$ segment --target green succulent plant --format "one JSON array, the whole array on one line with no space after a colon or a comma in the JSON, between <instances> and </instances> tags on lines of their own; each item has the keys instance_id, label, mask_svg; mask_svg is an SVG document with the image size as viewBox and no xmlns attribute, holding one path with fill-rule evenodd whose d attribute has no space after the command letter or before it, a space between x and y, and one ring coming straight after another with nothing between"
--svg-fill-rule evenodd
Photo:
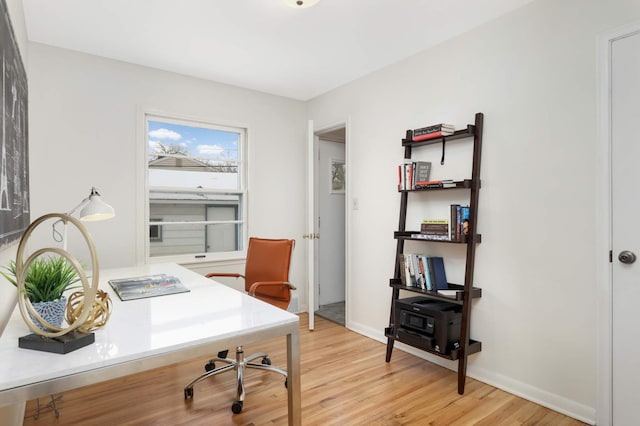
<instances>
[{"instance_id":1,"label":"green succulent plant","mask_svg":"<svg viewBox=\"0 0 640 426\"><path fill-rule=\"evenodd\" d=\"M24 286L24 290L31 303L45 302L59 299L66 290L79 288L79 285L74 285L81 280L76 269L62 257L49 256L48 258L39 257L30 264L26 274ZM3 268L8 272L0 272L7 280L17 287L16 274L16 265L15 261L11 261L9 265Z\"/></svg>"}]
</instances>

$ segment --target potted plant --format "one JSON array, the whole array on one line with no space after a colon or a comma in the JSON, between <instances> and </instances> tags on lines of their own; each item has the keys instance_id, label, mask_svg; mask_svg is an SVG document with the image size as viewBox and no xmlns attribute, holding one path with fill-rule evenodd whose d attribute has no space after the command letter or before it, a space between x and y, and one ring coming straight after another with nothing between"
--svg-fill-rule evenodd
<instances>
[{"instance_id":1,"label":"potted plant","mask_svg":"<svg viewBox=\"0 0 640 426\"><path fill-rule=\"evenodd\" d=\"M80 279L77 270L64 257L50 256L46 258L42 257L37 258L30 264L25 276L24 291L36 311L44 319L51 324L60 327L63 319L66 306L66 297L62 294L66 291L80 286L75 285ZM16 264L14 260L5 268L7 272L0 272L7 280L17 287L16 274ZM38 320L33 322L45 331L46 329L40 325Z\"/></svg>"}]
</instances>

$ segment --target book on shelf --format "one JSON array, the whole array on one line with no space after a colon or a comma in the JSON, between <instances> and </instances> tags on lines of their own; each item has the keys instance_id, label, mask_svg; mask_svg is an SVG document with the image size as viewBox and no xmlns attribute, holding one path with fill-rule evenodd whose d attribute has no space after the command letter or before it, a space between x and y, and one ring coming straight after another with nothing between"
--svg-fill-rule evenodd
<instances>
[{"instance_id":1,"label":"book on shelf","mask_svg":"<svg viewBox=\"0 0 640 426\"><path fill-rule=\"evenodd\" d=\"M453 133L455 129L454 125L450 124L442 123L437 124L415 129L413 130L413 134L414 138L417 136L445 131Z\"/></svg>"},{"instance_id":2,"label":"book on shelf","mask_svg":"<svg viewBox=\"0 0 640 426\"><path fill-rule=\"evenodd\" d=\"M406 159L403 163L398 166L398 191L407 190L411 190L416 188L417 184L428 182L431 168L431 162L421 161L411 161L410 159Z\"/></svg>"},{"instance_id":3,"label":"book on shelf","mask_svg":"<svg viewBox=\"0 0 640 426\"><path fill-rule=\"evenodd\" d=\"M422 272L424 276L425 285L425 289L429 291L433 291L435 289L434 288L430 273L428 271L428 257L424 255L418 255L420 258L423 265L423 269Z\"/></svg>"},{"instance_id":4,"label":"book on shelf","mask_svg":"<svg viewBox=\"0 0 640 426\"><path fill-rule=\"evenodd\" d=\"M419 256L415 254L411 256L411 260L413 265L414 270L415 282L414 286L418 288L425 289L426 287L425 283L424 270L424 265L421 265Z\"/></svg>"},{"instance_id":5,"label":"book on shelf","mask_svg":"<svg viewBox=\"0 0 640 426\"><path fill-rule=\"evenodd\" d=\"M434 284L434 288L437 290L444 290L448 289L448 284L445 271L443 258L438 256L429 256L428 259L429 265L428 265L430 273L432 273L431 277Z\"/></svg>"},{"instance_id":6,"label":"book on shelf","mask_svg":"<svg viewBox=\"0 0 640 426\"><path fill-rule=\"evenodd\" d=\"M409 159L405 159L402 164L398 165L398 189L399 191L412 189L411 184L413 180L413 162Z\"/></svg>"},{"instance_id":7,"label":"book on shelf","mask_svg":"<svg viewBox=\"0 0 640 426\"><path fill-rule=\"evenodd\" d=\"M460 213L461 219L461 224L460 224L462 239L466 241L466 238L469 234L470 209L470 207L468 206L462 206L460 207L461 215Z\"/></svg>"},{"instance_id":8,"label":"book on shelf","mask_svg":"<svg viewBox=\"0 0 640 426\"><path fill-rule=\"evenodd\" d=\"M413 171L414 169L412 184L412 189L416 188L419 185L425 182L428 182L430 177L431 162L423 161L417 161L413 163Z\"/></svg>"},{"instance_id":9,"label":"book on shelf","mask_svg":"<svg viewBox=\"0 0 640 426\"><path fill-rule=\"evenodd\" d=\"M418 185L416 185L416 189L421 188L452 188L457 186L456 182L450 179L445 179L447 180L435 180L424 182Z\"/></svg>"},{"instance_id":10,"label":"book on shelf","mask_svg":"<svg viewBox=\"0 0 640 426\"><path fill-rule=\"evenodd\" d=\"M444 290L448 289L448 285L444 268L444 262L442 257L436 256L428 256L423 254L411 253L407 253L398 255L398 260L400 264L400 275L401 281L403 286L418 288L429 291Z\"/></svg>"},{"instance_id":11,"label":"book on shelf","mask_svg":"<svg viewBox=\"0 0 640 426\"><path fill-rule=\"evenodd\" d=\"M449 241L450 239L449 235L447 234L432 234L418 233L409 234L412 239L430 240L437 241Z\"/></svg>"},{"instance_id":12,"label":"book on shelf","mask_svg":"<svg viewBox=\"0 0 640 426\"><path fill-rule=\"evenodd\" d=\"M418 142L433 139L440 138L452 135L455 131L447 131L443 130L443 131L434 132L421 135L417 136L414 135L413 139L411 139L415 142Z\"/></svg>"},{"instance_id":13,"label":"book on shelf","mask_svg":"<svg viewBox=\"0 0 640 426\"><path fill-rule=\"evenodd\" d=\"M191 291L185 287L177 277L164 274L151 275L127 278L119 279L113 279L108 281L110 285L122 301L132 300L163 295L181 293Z\"/></svg>"},{"instance_id":14,"label":"book on shelf","mask_svg":"<svg viewBox=\"0 0 640 426\"><path fill-rule=\"evenodd\" d=\"M466 242L466 238L469 233L470 210L470 206L462 206L457 204L453 204L450 206L451 224L450 236L452 241Z\"/></svg>"},{"instance_id":15,"label":"book on shelf","mask_svg":"<svg viewBox=\"0 0 640 426\"><path fill-rule=\"evenodd\" d=\"M458 226L459 220L459 212L460 204L450 204L450 237L451 241L459 241L460 236L459 235L459 230Z\"/></svg>"},{"instance_id":16,"label":"book on shelf","mask_svg":"<svg viewBox=\"0 0 640 426\"><path fill-rule=\"evenodd\" d=\"M410 281L410 274L408 266L406 263L405 259L406 255L402 253L400 253L399 255L398 253L398 258L400 277L402 285L407 286Z\"/></svg>"},{"instance_id":17,"label":"book on shelf","mask_svg":"<svg viewBox=\"0 0 640 426\"><path fill-rule=\"evenodd\" d=\"M411 259L411 254L403 254L403 266L405 269L405 281L404 285L408 287L416 287L416 283L415 270L413 264L412 257Z\"/></svg>"},{"instance_id":18,"label":"book on shelf","mask_svg":"<svg viewBox=\"0 0 640 426\"><path fill-rule=\"evenodd\" d=\"M420 232L424 234L447 235L449 234L449 228L450 228L448 220L424 220L421 224Z\"/></svg>"}]
</instances>

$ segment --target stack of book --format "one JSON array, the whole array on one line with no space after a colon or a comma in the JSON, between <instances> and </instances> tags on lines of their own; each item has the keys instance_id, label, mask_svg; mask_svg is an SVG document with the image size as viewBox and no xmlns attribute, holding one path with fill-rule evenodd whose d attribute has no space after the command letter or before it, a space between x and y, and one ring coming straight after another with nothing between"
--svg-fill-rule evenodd
<instances>
[{"instance_id":1,"label":"stack of book","mask_svg":"<svg viewBox=\"0 0 640 426\"><path fill-rule=\"evenodd\" d=\"M433 219L431 220L424 220L421 224L420 234L413 234L411 238L415 238L431 240L450 240L450 233L449 220L445 219L443 220Z\"/></svg>"},{"instance_id":2,"label":"stack of book","mask_svg":"<svg viewBox=\"0 0 640 426\"><path fill-rule=\"evenodd\" d=\"M415 254L405 253L399 255L401 281L404 286L418 288L429 291L443 290L448 289L448 285L445 271L443 258L438 256L428 256L421 254Z\"/></svg>"},{"instance_id":3,"label":"stack of book","mask_svg":"<svg viewBox=\"0 0 640 426\"><path fill-rule=\"evenodd\" d=\"M416 129L413 130L413 135L412 140L415 142L438 138L451 135L456 131L453 125L449 124L439 123L441 124L432 125Z\"/></svg>"},{"instance_id":4,"label":"stack of book","mask_svg":"<svg viewBox=\"0 0 640 426\"><path fill-rule=\"evenodd\" d=\"M417 183L414 189L425 188L452 188L457 186L455 182L449 179L441 180L424 181Z\"/></svg>"}]
</instances>

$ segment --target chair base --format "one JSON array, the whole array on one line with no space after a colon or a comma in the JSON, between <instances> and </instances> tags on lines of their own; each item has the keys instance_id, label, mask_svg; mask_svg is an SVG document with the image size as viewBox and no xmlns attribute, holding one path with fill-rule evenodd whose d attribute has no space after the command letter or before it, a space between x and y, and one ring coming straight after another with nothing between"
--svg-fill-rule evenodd
<instances>
[{"instance_id":1,"label":"chair base","mask_svg":"<svg viewBox=\"0 0 640 426\"><path fill-rule=\"evenodd\" d=\"M232 406L232 410L235 414L242 412L243 403L245 398L244 377L245 369L251 368L269 371L281 374L285 377L285 388L287 385L287 371L271 365L271 361L266 353L261 352L245 357L243 348L240 346L236 348L236 360L226 357L227 351L220 352L218 357L213 358L205 366L206 373L205 373L188 383L184 388L184 393L185 399L192 399L194 395L193 386L197 383L208 378L232 369L236 371L237 379L237 397ZM225 363L225 365L215 368L215 362ZM261 363L252 362L262 357Z\"/></svg>"}]
</instances>

